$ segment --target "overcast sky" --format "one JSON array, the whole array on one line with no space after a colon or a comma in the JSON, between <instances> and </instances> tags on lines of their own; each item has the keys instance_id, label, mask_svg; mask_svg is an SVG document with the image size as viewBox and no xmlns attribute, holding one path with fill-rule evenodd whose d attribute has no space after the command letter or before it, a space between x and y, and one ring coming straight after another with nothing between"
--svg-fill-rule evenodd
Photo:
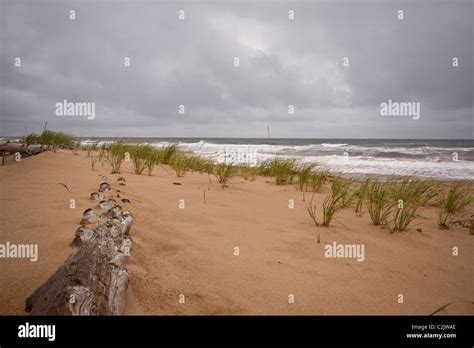
<instances>
[{"instance_id":1,"label":"overcast sky","mask_svg":"<svg viewBox=\"0 0 474 348\"><path fill-rule=\"evenodd\" d=\"M0 0L1 37L0 56L0 135L24 135L25 129L40 132L46 120L50 129L69 131L78 136L215 137L267 137L267 124L272 137L311 138L472 138L474 134L473 1L289 1L84 1L36 1ZM84 117L59 117L55 115L55 104L65 99L72 102L95 102L96 118L90 121ZM380 104L389 100L401 102L420 102L421 114L418 120L407 117L384 117L380 115ZM459 67L452 67L452 57L459 58ZM178 114L178 105L185 105L185 115ZM179 9L185 10L185 20L178 19ZM124 67L124 57L130 57L131 67ZM289 104L295 105L295 114L288 114ZM15 67L15 57L21 57L21 67ZM343 57L349 58L349 67L343 67ZM234 57L239 57L240 67L234 67ZM76 19L69 19L70 10L75 10ZM294 20L288 18L288 10L294 10ZM404 20L398 19L398 10L403 10Z\"/></svg>"}]
</instances>

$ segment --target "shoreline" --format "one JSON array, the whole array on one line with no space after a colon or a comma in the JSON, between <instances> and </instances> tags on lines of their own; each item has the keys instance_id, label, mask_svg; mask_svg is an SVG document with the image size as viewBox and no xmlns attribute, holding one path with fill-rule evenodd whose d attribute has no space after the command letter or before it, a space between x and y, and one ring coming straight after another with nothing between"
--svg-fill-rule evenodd
<instances>
[{"instance_id":1,"label":"shoreline","mask_svg":"<svg viewBox=\"0 0 474 348\"><path fill-rule=\"evenodd\" d=\"M474 179L474 139L421 139L417 140L395 139L297 139L277 138L275 143L265 138L248 138L257 142L245 142L246 138L211 138L209 143L200 138L149 138L145 137L129 138L107 138L79 137L77 144L78 148L85 149L108 145L118 142L128 145L148 145L158 150L175 144L182 153L199 156L216 164L233 162L234 166L248 166L254 168L273 158L294 160L299 164L316 163L321 170L329 171L331 175L360 180L367 178L385 181L391 178L402 177L413 177L422 180L468 182ZM328 141L342 141L345 143L324 143ZM218 139L226 142L222 143Z\"/></svg>"}]
</instances>

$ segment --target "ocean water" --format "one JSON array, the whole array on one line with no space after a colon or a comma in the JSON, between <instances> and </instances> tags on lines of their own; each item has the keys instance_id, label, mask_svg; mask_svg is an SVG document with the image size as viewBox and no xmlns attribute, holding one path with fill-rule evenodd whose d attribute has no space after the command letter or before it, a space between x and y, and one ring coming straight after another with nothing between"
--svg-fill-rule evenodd
<instances>
[{"instance_id":1,"label":"ocean water","mask_svg":"<svg viewBox=\"0 0 474 348\"><path fill-rule=\"evenodd\" d=\"M148 143L158 147L175 143L183 150L190 151L217 162L231 162L237 164L255 165L267 159L277 156L284 158L292 158L301 163L310 162L316 162L322 167L332 172L352 176L380 175L384 176L399 175L412 175L423 178L430 178L448 180L469 180L474 181L474 140L391 140L369 139L264 139L210 138L206 139L190 138L134 138L123 140L133 142Z\"/></svg>"}]
</instances>

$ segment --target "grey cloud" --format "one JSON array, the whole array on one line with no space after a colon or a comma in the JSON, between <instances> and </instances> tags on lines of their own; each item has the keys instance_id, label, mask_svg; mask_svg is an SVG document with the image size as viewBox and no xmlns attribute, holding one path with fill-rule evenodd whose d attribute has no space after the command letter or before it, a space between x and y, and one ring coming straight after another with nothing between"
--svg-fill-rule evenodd
<instances>
[{"instance_id":1,"label":"grey cloud","mask_svg":"<svg viewBox=\"0 0 474 348\"><path fill-rule=\"evenodd\" d=\"M151 1L129 2L17 1L1 0L0 102L0 135L21 135L27 124L29 130L39 131L47 119L50 128L66 130L82 136L126 136L265 137L267 124L271 125L273 137L470 138L473 134L473 26L471 1L413 2L398 1L330 2L173 2ZM378 104L389 99L421 102L422 115L419 121L381 118ZM54 103L63 100L96 102L97 118L92 121L54 117ZM186 20L178 21L176 12L182 8L186 10ZM460 57L460 66L454 69L450 64L453 56ZM67 18L69 9L76 9L77 17L73 22ZM405 20L396 20L397 9L404 9ZM123 68L123 57L131 57L131 68ZM296 18L292 22L287 19L288 9L294 9ZM22 68L12 67L16 56L22 58ZM296 115L287 115L288 104L295 105ZM186 115L177 115L180 103L186 106ZM240 68L233 68L233 57L240 57ZM342 57L350 58L349 68L342 67Z\"/></svg>"}]
</instances>

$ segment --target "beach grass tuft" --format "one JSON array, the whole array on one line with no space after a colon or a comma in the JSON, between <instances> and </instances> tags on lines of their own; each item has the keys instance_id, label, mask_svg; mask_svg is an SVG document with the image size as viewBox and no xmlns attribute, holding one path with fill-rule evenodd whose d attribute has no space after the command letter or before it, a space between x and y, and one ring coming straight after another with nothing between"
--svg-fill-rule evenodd
<instances>
[{"instance_id":1,"label":"beach grass tuft","mask_svg":"<svg viewBox=\"0 0 474 348\"><path fill-rule=\"evenodd\" d=\"M101 150L101 158L110 165L112 169L112 173L120 173L120 169L122 164L125 159L125 156L129 149L128 145L123 144L122 141L118 141L118 142L103 146Z\"/></svg>"},{"instance_id":2,"label":"beach grass tuft","mask_svg":"<svg viewBox=\"0 0 474 348\"><path fill-rule=\"evenodd\" d=\"M257 167L252 167L248 165L243 165L238 167L238 175L244 179L246 181L255 181L256 176L259 175L259 168Z\"/></svg>"},{"instance_id":3,"label":"beach grass tuft","mask_svg":"<svg viewBox=\"0 0 474 348\"><path fill-rule=\"evenodd\" d=\"M417 201L405 202L402 206L396 204L392 205L390 212L390 216L387 222L387 225L391 233L396 232L400 232L408 230L408 225L418 216L417 211L420 206Z\"/></svg>"},{"instance_id":4,"label":"beach grass tuft","mask_svg":"<svg viewBox=\"0 0 474 348\"><path fill-rule=\"evenodd\" d=\"M207 172L208 169L210 164L212 165L212 163L208 160L201 157L197 155L186 155L187 162L186 167L186 169L192 171L202 173Z\"/></svg>"},{"instance_id":5,"label":"beach grass tuft","mask_svg":"<svg viewBox=\"0 0 474 348\"><path fill-rule=\"evenodd\" d=\"M454 217L458 214L463 212L467 206L471 204L473 198L472 197L467 190L463 188L458 184L452 186L448 192L444 194L440 193L438 196L439 205L438 224L441 229L449 229L454 221ZM470 230L473 231L473 224L471 220Z\"/></svg>"},{"instance_id":6,"label":"beach grass tuft","mask_svg":"<svg viewBox=\"0 0 474 348\"><path fill-rule=\"evenodd\" d=\"M362 216L362 212L363 206L367 198L370 186L370 182L371 182L370 178L367 178L367 179L360 183L358 189L354 192L355 210L356 216Z\"/></svg>"},{"instance_id":7,"label":"beach grass tuft","mask_svg":"<svg viewBox=\"0 0 474 348\"><path fill-rule=\"evenodd\" d=\"M235 167L231 164L223 163L221 163L215 166L215 175L219 183L221 184L222 188L226 188L225 187L228 182L235 174Z\"/></svg>"},{"instance_id":8,"label":"beach grass tuft","mask_svg":"<svg viewBox=\"0 0 474 348\"><path fill-rule=\"evenodd\" d=\"M321 192L323 186L326 181L329 174L327 171L323 170L319 170L313 173L312 173L309 179L309 185L310 185L313 192Z\"/></svg>"},{"instance_id":9,"label":"beach grass tuft","mask_svg":"<svg viewBox=\"0 0 474 348\"><path fill-rule=\"evenodd\" d=\"M419 208L428 205L437 193L435 185L429 181L422 180L411 177L405 177L403 178L394 178L389 183L392 203L390 211L390 216L387 222L390 232L400 232L408 230L408 226L415 218L419 216L417 212Z\"/></svg>"},{"instance_id":10,"label":"beach grass tuft","mask_svg":"<svg viewBox=\"0 0 474 348\"><path fill-rule=\"evenodd\" d=\"M135 174L141 175L147 166L147 160L153 155L154 149L149 145L144 145L139 144L135 145L128 145L127 149L130 154L131 159L133 164Z\"/></svg>"},{"instance_id":11,"label":"beach grass tuft","mask_svg":"<svg viewBox=\"0 0 474 348\"><path fill-rule=\"evenodd\" d=\"M390 204L389 200L390 192L389 184L382 182L378 182L374 181L369 184L367 195L367 209L374 225L385 225L388 219L390 211Z\"/></svg>"},{"instance_id":12,"label":"beach grass tuft","mask_svg":"<svg viewBox=\"0 0 474 348\"><path fill-rule=\"evenodd\" d=\"M274 177L276 185L291 184L294 177L297 171L295 160L275 158L270 160L265 161L260 167L260 172L264 175Z\"/></svg>"},{"instance_id":13,"label":"beach grass tuft","mask_svg":"<svg viewBox=\"0 0 474 348\"><path fill-rule=\"evenodd\" d=\"M316 215L316 211L317 209L316 204L313 204L314 194L313 195L310 202L307 206L307 210L308 214L313 222L314 222L315 226L319 226L319 224L317 221Z\"/></svg>"},{"instance_id":14,"label":"beach grass tuft","mask_svg":"<svg viewBox=\"0 0 474 348\"><path fill-rule=\"evenodd\" d=\"M307 187L310 181L313 169L318 165L315 163L307 163L302 165L297 169L298 183L298 189L302 192L307 189Z\"/></svg>"},{"instance_id":15,"label":"beach grass tuft","mask_svg":"<svg viewBox=\"0 0 474 348\"><path fill-rule=\"evenodd\" d=\"M410 177L397 178L399 177L394 178L389 181L389 185L391 189L391 198L395 201L401 200L406 203L415 203L420 206L425 206L437 195L436 187L434 184L428 181L417 179L413 177L409 176Z\"/></svg>"},{"instance_id":16,"label":"beach grass tuft","mask_svg":"<svg viewBox=\"0 0 474 348\"><path fill-rule=\"evenodd\" d=\"M54 148L61 146L66 146L70 147L74 146L76 142L74 136L68 133L64 132L57 132L49 130L44 130L41 134L31 133L22 138L22 140L25 144L30 145L36 144L41 145L48 145Z\"/></svg>"},{"instance_id":17,"label":"beach grass tuft","mask_svg":"<svg viewBox=\"0 0 474 348\"><path fill-rule=\"evenodd\" d=\"M351 191L351 187L354 181L354 180L350 179L346 179L341 177L336 177L331 184L332 196L336 197L340 195L342 207L347 207L351 205L354 199L354 195Z\"/></svg>"},{"instance_id":18,"label":"beach grass tuft","mask_svg":"<svg viewBox=\"0 0 474 348\"><path fill-rule=\"evenodd\" d=\"M149 153L148 151L146 158L145 156L145 165L147 169L148 175L151 176L154 168L159 162L159 153L156 149L152 149Z\"/></svg>"},{"instance_id":19,"label":"beach grass tuft","mask_svg":"<svg viewBox=\"0 0 474 348\"><path fill-rule=\"evenodd\" d=\"M188 161L186 157L183 153L177 151L173 151L169 160L166 160L171 167L175 172L177 177L181 177L185 174L187 167ZM167 162L162 162L165 163Z\"/></svg>"},{"instance_id":20,"label":"beach grass tuft","mask_svg":"<svg viewBox=\"0 0 474 348\"><path fill-rule=\"evenodd\" d=\"M349 201L350 191L352 180L337 177L332 183L331 187L332 191L331 195L326 197L323 202L323 226L329 227L330 224L336 212L347 206Z\"/></svg>"},{"instance_id":21,"label":"beach grass tuft","mask_svg":"<svg viewBox=\"0 0 474 348\"><path fill-rule=\"evenodd\" d=\"M171 144L166 146L159 150L160 157L159 161L164 164L170 164L170 162L175 154L177 153L177 145L175 144Z\"/></svg>"}]
</instances>

